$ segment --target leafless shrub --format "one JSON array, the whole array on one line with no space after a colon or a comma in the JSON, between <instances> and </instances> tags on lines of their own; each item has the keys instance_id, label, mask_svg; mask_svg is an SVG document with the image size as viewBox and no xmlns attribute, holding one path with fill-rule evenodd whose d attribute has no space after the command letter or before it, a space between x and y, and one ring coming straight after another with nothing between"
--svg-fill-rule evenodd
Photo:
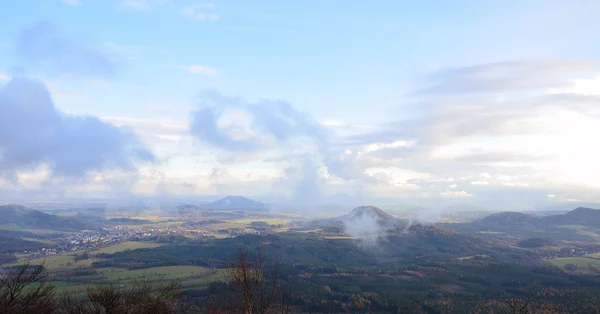
<instances>
[{"instance_id":1,"label":"leafless shrub","mask_svg":"<svg viewBox=\"0 0 600 314\"><path fill-rule=\"evenodd\" d=\"M289 298L289 291L280 285L280 261L276 260L271 267L267 271L266 262L259 248L256 254L250 255L242 248L240 248L234 260L228 263L227 267L224 271L224 278L228 285L227 305L225 309L214 304L207 306L207 312L215 314L226 313L260 314L283 313L290 313L292 309Z\"/></svg>"},{"instance_id":2,"label":"leafless shrub","mask_svg":"<svg viewBox=\"0 0 600 314\"><path fill-rule=\"evenodd\" d=\"M28 262L14 271L0 272L0 313L52 313L55 309L55 303L53 299L54 293L54 287L46 282L47 276L47 272L44 265L32 266Z\"/></svg>"}]
</instances>

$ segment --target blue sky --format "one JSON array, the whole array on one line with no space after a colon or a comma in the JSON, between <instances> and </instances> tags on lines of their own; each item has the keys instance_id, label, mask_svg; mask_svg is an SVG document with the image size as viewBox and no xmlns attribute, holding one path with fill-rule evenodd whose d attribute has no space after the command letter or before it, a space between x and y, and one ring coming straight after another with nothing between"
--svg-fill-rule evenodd
<instances>
[{"instance_id":1,"label":"blue sky","mask_svg":"<svg viewBox=\"0 0 600 314\"><path fill-rule=\"evenodd\" d=\"M591 137L598 128L599 54L600 5L593 1L580 1L576 5L561 1L529 1L516 4L503 1L380 1L373 3L354 1L295 1L71 0L0 0L0 86L5 85L0 106L6 119L27 119L27 123L7 124L0 139L0 180L7 198L16 193L41 199L89 195L109 197L120 192L155 195L186 194L244 194L266 199L325 202L335 194L358 198L383 197L444 204L452 201L498 207L498 200L515 200L506 206L529 206L558 202L596 202L600 181L589 175L599 169L595 162L600 155ZM44 148L25 145L30 138L23 126L38 128ZM51 94L51 101L27 95L38 81ZM48 110L54 118L22 109L33 103Z\"/></svg>"}]
</instances>

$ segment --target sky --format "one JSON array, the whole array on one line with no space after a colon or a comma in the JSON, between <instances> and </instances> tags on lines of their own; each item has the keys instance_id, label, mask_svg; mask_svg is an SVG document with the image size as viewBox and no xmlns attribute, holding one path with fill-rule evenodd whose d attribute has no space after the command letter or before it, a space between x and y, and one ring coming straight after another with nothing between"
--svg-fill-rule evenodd
<instances>
[{"instance_id":1,"label":"sky","mask_svg":"<svg viewBox=\"0 0 600 314\"><path fill-rule=\"evenodd\" d=\"M55 200L88 197L112 198L141 195L166 197L181 195L243 195L263 200L277 200L305 206L342 201L363 202L376 198L436 206L471 204L493 208L527 208L544 205L600 202L600 45L600 2L530 1L515 3L504 1L336 1L58 0L0 0L0 199Z\"/></svg>"}]
</instances>

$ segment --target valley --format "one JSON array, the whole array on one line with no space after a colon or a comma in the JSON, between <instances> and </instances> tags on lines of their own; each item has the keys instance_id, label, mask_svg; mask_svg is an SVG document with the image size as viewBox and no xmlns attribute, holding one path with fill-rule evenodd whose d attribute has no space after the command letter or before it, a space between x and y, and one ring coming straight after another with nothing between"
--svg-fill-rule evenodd
<instances>
[{"instance_id":1,"label":"valley","mask_svg":"<svg viewBox=\"0 0 600 314\"><path fill-rule=\"evenodd\" d=\"M600 286L600 242L594 241L600 232L600 211L579 208L565 214L540 216L518 213L497 213L470 221L462 219L454 223L420 221L392 214L373 206L360 206L339 217L308 219L296 214L271 212L254 204L246 209L238 203L227 209L221 201L217 210L197 205L182 205L160 212L95 215L75 213L51 219L51 223L57 219L69 221L69 226L79 226L82 230L73 229L48 231L52 226L40 221L31 226L29 215L40 216L35 210L18 207L25 221L10 220L21 227L1 230L3 266L9 269L23 263L42 264L49 270L49 280L61 292L77 292L89 286L115 284L127 287L134 280L142 278L156 283L171 279L179 279L184 293L200 306L210 300L219 299L219 283L225 280L224 273L240 248L253 252L260 250L266 261L280 263L281 278L291 290L294 307L305 311L328 312L348 309L364 313L369 308L374 311L438 311L449 304L456 310L472 310L493 301L509 297L532 298L533 304L562 308L573 306L554 298L541 297L549 293L596 305ZM14 206L2 206L0 210L14 211Z\"/></svg>"}]
</instances>

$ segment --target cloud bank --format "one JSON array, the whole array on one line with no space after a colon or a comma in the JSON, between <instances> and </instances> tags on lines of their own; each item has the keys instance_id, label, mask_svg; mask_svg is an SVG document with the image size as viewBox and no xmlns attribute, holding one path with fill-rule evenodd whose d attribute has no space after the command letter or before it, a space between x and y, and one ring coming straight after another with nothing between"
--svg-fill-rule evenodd
<instances>
[{"instance_id":1,"label":"cloud bank","mask_svg":"<svg viewBox=\"0 0 600 314\"><path fill-rule=\"evenodd\" d=\"M558 60L504 62L440 69L423 77L422 88L412 93L406 106L406 118L363 129L361 133L344 136L334 134L334 128L319 123L312 117L283 102L264 101L253 104L213 92L203 93L198 109L194 112L191 132L195 138L225 152L253 155L254 161L279 165L283 171L282 178L274 183L273 189L290 191L291 199L323 201L324 197L339 194L358 197L374 195L409 200L427 199L456 205L460 202L484 205L494 202L496 207L508 206L524 208L537 204L555 201L560 197L550 199L546 195L560 195L561 199L599 201L591 192L600 187L600 181L585 175L600 170L595 160L600 157L600 151L591 144L592 134L600 133L600 95L589 91L596 87L592 78L600 72L599 60Z\"/></svg>"},{"instance_id":2,"label":"cloud bank","mask_svg":"<svg viewBox=\"0 0 600 314\"><path fill-rule=\"evenodd\" d=\"M191 134L199 140L206 142L217 148L229 151L243 151L248 152L265 151L292 140L302 138L318 142L323 141L327 135L327 131L309 115L298 111L287 102L265 100L255 103L249 103L239 98L227 97L215 91L205 91L200 94L198 108L192 113Z\"/></svg>"},{"instance_id":3,"label":"cloud bank","mask_svg":"<svg viewBox=\"0 0 600 314\"><path fill-rule=\"evenodd\" d=\"M133 131L125 127L117 127L92 116L78 116L65 114L55 107L50 94L42 83L25 77L13 77L0 91L0 175L16 181L18 171L30 171L42 166L47 166L52 177L82 178L94 171L114 170L136 171L136 162L151 162L155 160L154 154L141 143Z\"/></svg>"}]
</instances>

